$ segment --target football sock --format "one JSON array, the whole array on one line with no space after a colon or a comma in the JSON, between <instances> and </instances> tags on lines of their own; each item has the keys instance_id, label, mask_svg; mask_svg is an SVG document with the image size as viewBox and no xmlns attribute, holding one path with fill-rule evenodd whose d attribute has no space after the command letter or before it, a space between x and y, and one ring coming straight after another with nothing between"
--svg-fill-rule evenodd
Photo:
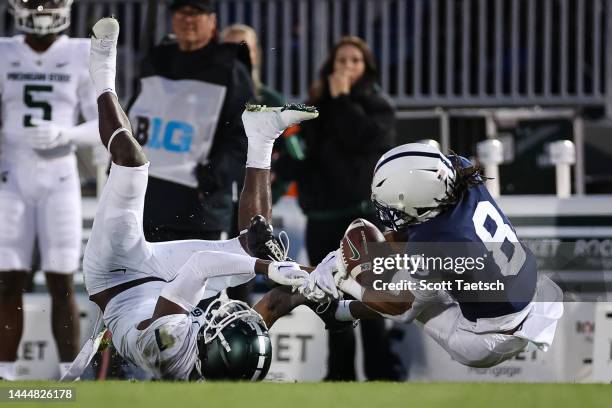
<instances>
[{"instance_id":1,"label":"football sock","mask_svg":"<svg viewBox=\"0 0 612 408\"><path fill-rule=\"evenodd\" d=\"M271 165L271 157L275 139L270 139L248 138L247 161L246 166L248 167L262 169L270 169Z\"/></svg>"},{"instance_id":2,"label":"football sock","mask_svg":"<svg viewBox=\"0 0 612 408\"><path fill-rule=\"evenodd\" d=\"M109 92L116 94L115 87L117 44L119 33L119 25L116 19L110 18L104 18L94 25L91 40L90 63L90 73L96 92L96 98L104 93Z\"/></svg>"},{"instance_id":3,"label":"football sock","mask_svg":"<svg viewBox=\"0 0 612 408\"><path fill-rule=\"evenodd\" d=\"M350 311L350 303L354 301L350 300L341 300L338 302L338 306L335 312L335 319L339 321L351 321L355 320Z\"/></svg>"},{"instance_id":4,"label":"football sock","mask_svg":"<svg viewBox=\"0 0 612 408\"><path fill-rule=\"evenodd\" d=\"M285 127L278 111L270 110L257 112L245 111L242 116L243 123L248 140L247 159L247 167L263 169L270 169L272 152L275 140L284 131Z\"/></svg>"}]
</instances>

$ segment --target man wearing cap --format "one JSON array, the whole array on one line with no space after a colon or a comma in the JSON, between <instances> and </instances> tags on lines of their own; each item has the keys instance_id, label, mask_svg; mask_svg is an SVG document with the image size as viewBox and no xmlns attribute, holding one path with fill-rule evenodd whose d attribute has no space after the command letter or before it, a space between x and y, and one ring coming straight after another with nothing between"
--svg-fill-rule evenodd
<instances>
[{"instance_id":1,"label":"man wearing cap","mask_svg":"<svg viewBox=\"0 0 612 408\"><path fill-rule=\"evenodd\" d=\"M220 239L230 229L233 212L233 201L244 178L244 164L247 146L244 130L240 117L246 102L253 99L253 89L250 74L248 48L243 45L217 43L217 20L211 0L173 0L171 4L173 34L149 52L141 71L140 91L129 110L129 115L134 127L134 135L142 145L151 162L144 218L145 235L150 242L185 239Z\"/></svg>"}]
</instances>

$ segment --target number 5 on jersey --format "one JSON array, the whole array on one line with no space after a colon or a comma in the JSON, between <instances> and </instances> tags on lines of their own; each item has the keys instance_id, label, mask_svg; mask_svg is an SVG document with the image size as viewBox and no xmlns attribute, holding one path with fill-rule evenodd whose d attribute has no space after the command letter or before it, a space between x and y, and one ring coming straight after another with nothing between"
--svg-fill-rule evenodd
<instances>
[{"instance_id":1,"label":"number 5 on jersey","mask_svg":"<svg viewBox=\"0 0 612 408\"><path fill-rule=\"evenodd\" d=\"M31 109L39 109L43 111L42 119L48 121L52 121L52 106L46 101L38 99L40 97L39 93L49 93L53 92L53 86L49 85L25 85L24 90L24 104ZM23 127L35 127L32 123L33 116L30 114L25 114L23 120Z\"/></svg>"}]
</instances>

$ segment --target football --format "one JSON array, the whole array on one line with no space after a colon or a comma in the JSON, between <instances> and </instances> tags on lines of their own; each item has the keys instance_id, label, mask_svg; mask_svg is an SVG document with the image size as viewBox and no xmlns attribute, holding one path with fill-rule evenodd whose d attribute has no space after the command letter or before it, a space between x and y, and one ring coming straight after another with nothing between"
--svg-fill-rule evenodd
<instances>
[{"instance_id":1,"label":"football","mask_svg":"<svg viewBox=\"0 0 612 408\"><path fill-rule=\"evenodd\" d=\"M362 286L368 286L372 284L376 277L372 270L373 254L371 244L385 242L384 234L372 223L364 219L358 218L351 223L347 229L340 243L341 262L348 274Z\"/></svg>"}]
</instances>

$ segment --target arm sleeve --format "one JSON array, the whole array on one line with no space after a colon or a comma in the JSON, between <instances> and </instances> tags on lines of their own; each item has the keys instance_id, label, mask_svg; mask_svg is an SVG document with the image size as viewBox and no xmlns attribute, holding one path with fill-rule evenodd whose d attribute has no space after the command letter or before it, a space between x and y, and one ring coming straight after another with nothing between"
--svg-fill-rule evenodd
<instances>
[{"instance_id":1,"label":"arm sleeve","mask_svg":"<svg viewBox=\"0 0 612 408\"><path fill-rule=\"evenodd\" d=\"M220 291L235 284L231 278L238 277L242 284L255 276L255 269L256 258L244 255L210 251L194 253L179 271L175 279L165 286L161 293L162 297L178 305L187 311L193 310L204 295L210 280L214 287ZM219 281L224 283L219 285Z\"/></svg>"},{"instance_id":2,"label":"arm sleeve","mask_svg":"<svg viewBox=\"0 0 612 408\"><path fill-rule=\"evenodd\" d=\"M79 82L77 88L77 97L81 114L85 120L85 122L66 131L70 139L77 145L87 145L94 146L98 144L100 139L98 121L98 112L96 96L93 84L88 72L87 68L84 68L79 78ZM87 52L87 58L89 57Z\"/></svg>"},{"instance_id":3,"label":"arm sleeve","mask_svg":"<svg viewBox=\"0 0 612 408\"><path fill-rule=\"evenodd\" d=\"M64 131L71 141L77 145L82 146L96 146L100 144L99 127L98 119L94 119L83 123L77 126L64 130Z\"/></svg>"},{"instance_id":4,"label":"arm sleeve","mask_svg":"<svg viewBox=\"0 0 612 408\"><path fill-rule=\"evenodd\" d=\"M395 121L394 111L390 103L381 94L373 94L368 104L369 110L364 109L364 105L349 95L343 95L334 99L330 105L329 122L329 134L333 134L339 145L348 152L366 153L380 145L391 146L393 142Z\"/></svg>"}]
</instances>

